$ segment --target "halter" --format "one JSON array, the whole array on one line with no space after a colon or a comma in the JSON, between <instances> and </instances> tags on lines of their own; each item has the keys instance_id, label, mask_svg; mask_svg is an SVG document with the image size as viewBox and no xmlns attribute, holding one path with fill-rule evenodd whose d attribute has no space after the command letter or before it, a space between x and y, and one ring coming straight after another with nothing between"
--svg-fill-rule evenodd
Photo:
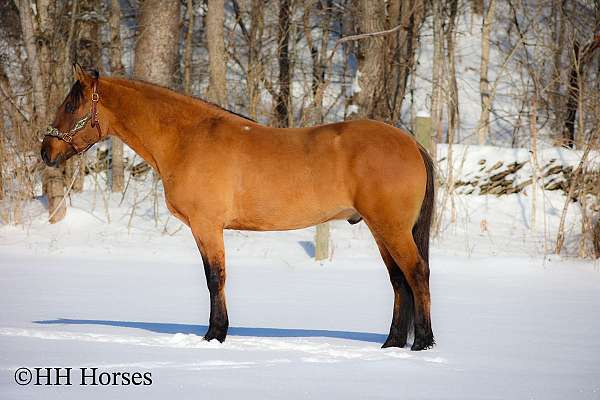
<instances>
[{"instance_id":1,"label":"halter","mask_svg":"<svg viewBox=\"0 0 600 400\"><path fill-rule=\"evenodd\" d=\"M98 140L101 139L102 134L99 122L97 118L97 104L99 100L99 95L97 92L97 79L95 79L92 84L92 100L91 111L77 121L71 129L67 132L62 132L52 126L48 126L45 136L52 136L71 144L75 150L77 154L83 153L92 146L95 142L90 144L83 148L78 149L76 145L72 142L74 135L85 127L88 121L91 121L91 126L92 128L96 127L98 134Z\"/></svg>"}]
</instances>

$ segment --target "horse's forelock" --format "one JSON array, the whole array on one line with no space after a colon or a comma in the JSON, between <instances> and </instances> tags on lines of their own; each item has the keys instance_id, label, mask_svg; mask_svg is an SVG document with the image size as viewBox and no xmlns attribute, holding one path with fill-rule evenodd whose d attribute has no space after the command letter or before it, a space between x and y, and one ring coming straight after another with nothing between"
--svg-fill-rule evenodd
<instances>
[{"instance_id":1,"label":"horse's forelock","mask_svg":"<svg viewBox=\"0 0 600 400\"><path fill-rule=\"evenodd\" d=\"M78 79L72 87L68 95L68 97L72 105L73 109L77 109L81 104L82 101L84 97L84 88L80 81Z\"/></svg>"}]
</instances>

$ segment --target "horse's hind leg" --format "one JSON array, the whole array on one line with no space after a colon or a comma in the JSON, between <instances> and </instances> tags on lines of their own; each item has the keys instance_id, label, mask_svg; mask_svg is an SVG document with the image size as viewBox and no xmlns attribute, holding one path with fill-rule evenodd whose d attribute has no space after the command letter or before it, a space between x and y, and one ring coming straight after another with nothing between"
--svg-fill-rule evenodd
<instances>
[{"instance_id":1,"label":"horse's hind leg","mask_svg":"<svg viewBox=\"0 0 600 400\"><path fill-rule=\"evenodd\" d=\"M414 302L414 340L411 350L421 350L431 348L435 343L431 327L430 308L429 273L429 268L420 255L417 248L410 230L396 232L392 232L388 231L380 236L384 243L386 248L396 262L411 290Z\"/></svg>"},{"instance_id":2,"label":"horse's hind leg","mask_svg":"<svg viewBox=\"0 0 600 400\"><path fill-rule=\"evenodd\" d=\"M381 239L375 237L377 243L383 260L386 265L394 292L394 302L393 315L388 338L382 347L405 347L408 334L413 322L414 310L414 305L412 292L400 268L389 252Z\"/></svg>"}]
</instances>

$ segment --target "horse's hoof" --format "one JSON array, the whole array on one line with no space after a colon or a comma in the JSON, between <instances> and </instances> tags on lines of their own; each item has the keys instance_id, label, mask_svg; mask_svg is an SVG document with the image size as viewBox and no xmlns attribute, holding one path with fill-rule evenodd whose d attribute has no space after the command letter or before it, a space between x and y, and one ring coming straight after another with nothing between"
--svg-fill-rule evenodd
<instances>
[{"instance_id":1,"label":"horse's hoof","mask_svg":"<svg viewBox=\"0 0 600 400\"><path fill-rule=\"evenodd\" d=\"M209 341L216 339L222 344L225 340L227 334L225 330L211 329L210 328L206 334L205 333L204 340Z\"/></svg>"},{"instance_id":2,"label":"horse's hoof","mask_svg":"<svg viewBox=\"0 0 600 400\"><path fill-rule=\"evenodd\" d=\"M382 346L382 348L395 347L400 348L404 348L406 344L406 339L402 340L396 337L388 337L386 341Z\"/></svg>"},{"instance_id":3,"label":"horse's hoof","mask_svg":"<svg viewBox=\"0 0 600 400\"><path fill-rule=\"evenodd\" d=\"M433 335L424 338L420 337L415 338L414 342L411 348L412 351L418 351L425 350L433 348L435 344L435 339L434 341Z\"/></svg>"}]
</instances>

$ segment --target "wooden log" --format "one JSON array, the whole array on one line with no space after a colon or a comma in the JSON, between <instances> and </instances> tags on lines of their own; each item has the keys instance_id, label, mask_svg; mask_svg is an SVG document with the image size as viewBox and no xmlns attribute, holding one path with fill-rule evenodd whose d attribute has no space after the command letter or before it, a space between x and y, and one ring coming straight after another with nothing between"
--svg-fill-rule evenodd
<instances>
[{"instance_id":1,"label":"wooden log","mask_svg":"<svg viewBox=\"0 0 600 400\"><path fill-rule=\"evenodd\" d=\"M503 165L503 162L501 161L496 162L496 163L486 170L486 172L490 172L495 170L499 168Z\"/></svg>"}]
</instances>

